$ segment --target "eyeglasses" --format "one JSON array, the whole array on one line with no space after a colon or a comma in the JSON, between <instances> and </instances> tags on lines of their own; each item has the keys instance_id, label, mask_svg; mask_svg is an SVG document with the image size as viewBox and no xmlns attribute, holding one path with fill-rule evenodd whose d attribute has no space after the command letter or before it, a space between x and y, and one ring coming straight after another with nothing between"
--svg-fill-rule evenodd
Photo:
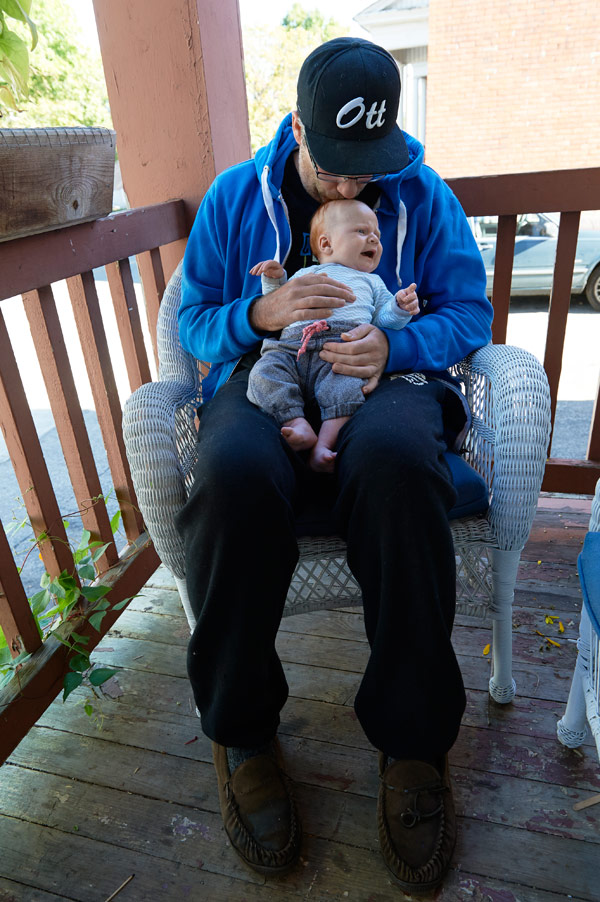
<instances>
[{"instance_id":1,"label":"eyeglasses","mask_svg":"<svg viewBox=\"0 0 600 902\"><path fill-rule=\"evenodd\" d=\"M356 176L345 176L324 172L320 170L311 152L306 139L304 142L310 159L318 179L325 182L354 181L358 186L363 186L376 181L382 178L384 174L379 174Z\"/></svg>"}]
</instances>

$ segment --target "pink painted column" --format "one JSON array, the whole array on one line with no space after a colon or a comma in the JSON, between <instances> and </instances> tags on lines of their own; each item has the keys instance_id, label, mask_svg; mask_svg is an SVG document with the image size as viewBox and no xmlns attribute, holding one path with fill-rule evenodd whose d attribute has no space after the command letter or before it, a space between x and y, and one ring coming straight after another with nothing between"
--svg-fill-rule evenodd
<instances>
[{"instance_id":1,"label":"pink painted column","mask_svg":"<svg viewBox=\"0 0 600 902\"><path fill-rule=\"evenodd\" d=\"M192 224L199 203L215 175L225 168L251 156L238 0L93 0L99 38L125 191L132 206L141 206L178 198L184 199L188 225ZM162 257L167 277L183 254L183 243L179 242L163 251Z\"/></svg>"}]
</instances>

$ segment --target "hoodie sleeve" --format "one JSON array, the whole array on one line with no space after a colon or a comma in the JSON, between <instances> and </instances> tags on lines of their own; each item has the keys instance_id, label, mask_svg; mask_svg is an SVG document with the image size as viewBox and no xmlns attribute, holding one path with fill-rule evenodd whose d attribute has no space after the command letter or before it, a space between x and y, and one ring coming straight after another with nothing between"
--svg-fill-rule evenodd
<instances>
[{"instance_id":1,"label":"hoodie sleeve","mask_svg":"<svg viewBox=\"0 0 600 902\"><path fill-rule=\"evenodd\" d=\"M197 358L214 363L230 361L238 358L257 345L264 336L254 330L249 321L250 306L259 293L249 297L242 297L244 282L243 270L247 258L241 247L241 229L223 195L218 178L206 194L198 211L195 222L189 237L184 258L182 280L182 299L178 315L179 332L182 346ZM232 261L239 261L239 265L232 265Z\"/></svg>"},{"instance_id":2,"label":"hoodie sleeve","mask_svg":"<svg viewBox=\"0 0 600 902\"><path fill-rule=\"evenodd\" d=\"M407 371L442 371L455 364L472 351L491 342L492 307L486 296L486 273L480 253L458 200L441 178L435 176L437 182L432 193L429 209L413 208L413 217L427 217L426 221L418 221L412 231L412 240L405 242L402 255L413 252L415 261L414 278L420 298L427 299L426 311L412 320L401 332L385 330L389 343L389 354L385 372Z\"/></svg>"}]
</instances>

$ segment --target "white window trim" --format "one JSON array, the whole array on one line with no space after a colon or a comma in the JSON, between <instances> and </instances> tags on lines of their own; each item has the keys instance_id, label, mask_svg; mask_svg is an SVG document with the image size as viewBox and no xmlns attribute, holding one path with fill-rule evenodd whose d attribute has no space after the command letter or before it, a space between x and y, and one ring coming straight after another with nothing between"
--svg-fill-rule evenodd
<instances>
[{"instance_id":1,"label":"white window trim","mask_svg":"<svg viewBox=\"0 0 600 902\"><path fill-rule=\"evenodd\" d=\"M402 127L410 134L423 143L425 139L426 117L426 82L428 67L426 60L421 62L405 64L402 68Z\"/></svg>"}]
</instances>

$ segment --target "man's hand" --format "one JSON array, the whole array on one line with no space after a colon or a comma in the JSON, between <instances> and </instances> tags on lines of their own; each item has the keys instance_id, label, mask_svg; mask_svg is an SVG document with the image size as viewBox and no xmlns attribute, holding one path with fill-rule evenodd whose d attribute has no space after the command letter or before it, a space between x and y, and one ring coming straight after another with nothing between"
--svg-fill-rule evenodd
<instances>
[{"instance_id":1,"label":"man's hand","mask_svg":"<svg viewBox=\"0 0 600 902\"><path fill-rule=\"evenodd\" d=\"M385 333L372 324L365 323L357 326L350 331L341 335L343 342L326 342L320 354L321 358L331 363L333 371L337 373L364 378L368 380L362 390L365 396L375 389L383 373L387 361L389 350L388 340Z\"/></svg>"},{"instance_id":2,"label":"man's hand","mask_svg":"<svg viewBox=\"0 0 600 902\"><path fill-rule=\"evenodd\" d=\"M347 286L323 274L310 274L293 278L284 285L272 292L256 300L251 306L249 316L251 325L255 330L265 332L277 331L294 322L304 320L323 319L329 317L334 310L354 301L356 296Z\"/></svg>"}]
</instances>

